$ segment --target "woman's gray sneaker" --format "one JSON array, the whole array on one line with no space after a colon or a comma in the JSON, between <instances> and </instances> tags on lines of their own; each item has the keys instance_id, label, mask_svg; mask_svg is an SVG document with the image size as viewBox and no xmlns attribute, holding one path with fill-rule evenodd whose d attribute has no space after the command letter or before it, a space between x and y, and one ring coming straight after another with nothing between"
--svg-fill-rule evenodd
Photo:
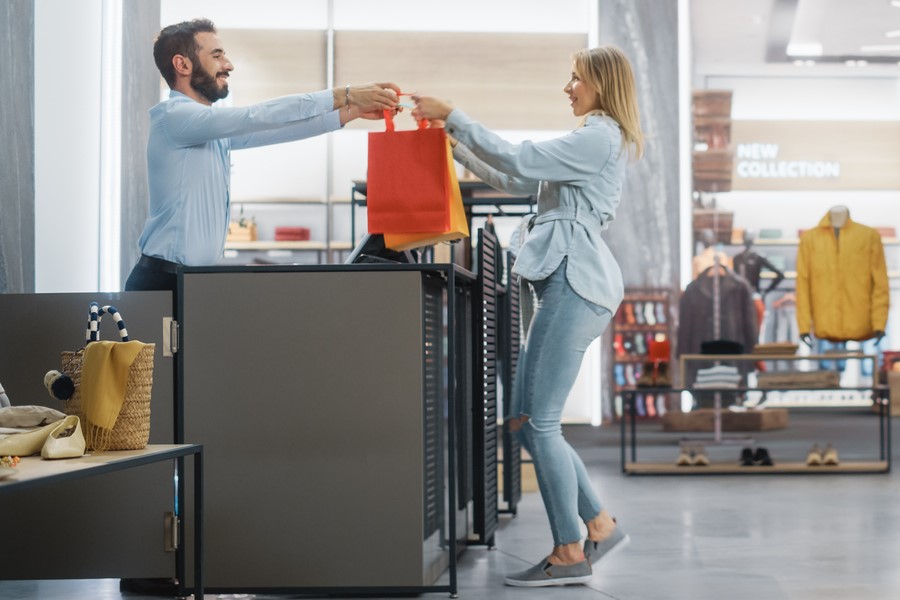
<instances>
[{"instance_id":1,"label":"woman's gray sneaker","mask_svg":"<svg viewBox=\"0 0 900 600\"><path fill-rule=\"evenodd\" d=\"M506 585L524 587L539 587L586 583L592 580L592 571L590 563L586 560L572 565L554 565L545 559L536 565L522 572L507 576L504 581Z\"/></svg>"},{"instance_id":2,"label":"woman's gray sneaker","mask_svg":"<svg viewBox=\"0 0 900 600\"><path fill-rule=\"evenodd\" d=\"M627 546L630 541L630 537L626 534L617 526L611 535L602 541L596 542L586 538L584 545L584 554L586 558L592 565L603 557L610 555Z\"/></svg>"}]
</instances>

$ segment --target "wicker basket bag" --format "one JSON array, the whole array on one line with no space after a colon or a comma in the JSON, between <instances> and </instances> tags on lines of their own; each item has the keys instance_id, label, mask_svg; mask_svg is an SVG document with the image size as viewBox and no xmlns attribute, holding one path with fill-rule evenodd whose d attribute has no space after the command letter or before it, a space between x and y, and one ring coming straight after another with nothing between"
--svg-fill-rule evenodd
<instances>
[{"instance_id":1,"label":"wicker basket bag","mask_svg":"<svg viewBox=\"0 0 900 600\"><path fill-rule=\"evenodd\" d=\"M65 413L79 416L84 426L87 449L98 451L144 449L148 443L150 426L150 406L153 376L155 344L143 344L131 363L128 373L124 391L124 400L111 428L104 427L91 422L87 417L82 396L82 378L85 351L89 343L99 341L99 327L102 315L108 313L116 322L122 342L130 342L124 321L116 308L111 306L100 307L95 301L90 304L90 311L85 348L75 351L65 351L61 353L61 371L71 377L75 387L74 395L66 401Z\"/></svg>"}]
</instances>

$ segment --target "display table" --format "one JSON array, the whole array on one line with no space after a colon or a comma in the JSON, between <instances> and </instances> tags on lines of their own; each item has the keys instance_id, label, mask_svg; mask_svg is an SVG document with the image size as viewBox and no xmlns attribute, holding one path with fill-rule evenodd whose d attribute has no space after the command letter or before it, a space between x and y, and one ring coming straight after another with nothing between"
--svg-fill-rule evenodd
<instances>
[{"instance_id":1,"label":"display table","mask_svg":"<svg viewBox=\"0 0 900 600\"><path fill-rule=\"evenodd\" d=\"M800 462L779 462L774 466L738 466L732 463L720 464L713 463L707 466L686 468L678 466L673 462L651 462L639 463L637 456L637 422L636 397L640 394L670 394L679 395L683 392L695 393L734 394L764 391L785 391L781 390L750 388L720 388L716 389L633 387L622 390L623 404L623 417L620 421L620 452L622 473L629 474L761 474L786 473L821 474L848 473L888 473L891 466L891 434L889 414L890 408L890 395L889 386L876 386L864 388L838 388L843 391L870 392L878 415L872 415L872 419L877 419L878 439L878 460L864 461L842 461L839 466L819 467L810 467ZM709 443L718 443L725 440L713 440Z\"/></svg>"},{"instance_id":2,"label":"display table","mask_svg":"<svg viewBox=\"0 0 900 600\"><path fill-rule=\"evenodd\" d=\"M169 460L177 462L189 455L194 455L193 487L194 591L196 598L203 598L202 558L203 554L203 446L195 444L175 444L171 445L149 445L144 450L116 451L86 455L80 458L53 460L45 460L38 456L24 457L15 469L16 473L0 481L0 497L8 498L18 493L35 487L62 484L113 472L137 468L142 466ZM176 577L180 583L179 596L187 595L184 586L184 558L182 545L176 543ZM71 515L74 520L81 520L82 515L76 512ZM58 531L59 539L65 539L66 531ZM16 533L14 529L11 535L28 535L27 531ZM117 548L109 546L108 551L113 554L117 552ZM42 556L34 556L32 560L39 562ZM102 528L104 523L96 523L95 527ZM13 579L9 574L4 574L4 578ZM6 534L11 533L7 525Z\"/></svg>"}]
</instances>

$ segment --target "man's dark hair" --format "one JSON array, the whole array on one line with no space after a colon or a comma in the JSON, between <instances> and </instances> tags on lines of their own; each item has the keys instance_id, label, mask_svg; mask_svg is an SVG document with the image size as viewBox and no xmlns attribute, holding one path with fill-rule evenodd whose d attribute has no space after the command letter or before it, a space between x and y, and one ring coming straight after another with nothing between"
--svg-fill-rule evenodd
<instances>
[{"instance_id":1,"label":"man's dark hair","mask_svg":"<svg viewBox=\"0 0 900 600\"><path fill-rule=\"evenodd\" d=\"M200 65L197 53L198 48L194 35L201 32L218 33L213 22L207 19L195 19L168 26L161 30L154 44L153 55L157 67L171 89L175 84L175 72L172 60L174 56L180 54L190 59L195 68Z\"/></svg>"}]
</instances>

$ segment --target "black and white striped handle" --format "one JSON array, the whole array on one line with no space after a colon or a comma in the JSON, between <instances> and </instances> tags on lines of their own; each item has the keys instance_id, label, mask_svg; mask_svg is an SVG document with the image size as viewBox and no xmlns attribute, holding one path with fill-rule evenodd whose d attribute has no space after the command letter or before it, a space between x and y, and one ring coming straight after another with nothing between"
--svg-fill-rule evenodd
<instances>
[{"instance_id":1,"label":"black and white striped handle","mask_svg":"<svg viewBox=\"0 0 900 600\"><path fill-rule=\"evenodd\" d=\"M101 307L95 302L90 302L90 308L88 326L86 333L86 345L94 341L99 341L99 328L101 319L104 314L110 314L116 323L119 333L121 341L125 342L129 341L128 333L124 321L119 312L115 307L109 305Z\"/></svg>"}]
</instances>

